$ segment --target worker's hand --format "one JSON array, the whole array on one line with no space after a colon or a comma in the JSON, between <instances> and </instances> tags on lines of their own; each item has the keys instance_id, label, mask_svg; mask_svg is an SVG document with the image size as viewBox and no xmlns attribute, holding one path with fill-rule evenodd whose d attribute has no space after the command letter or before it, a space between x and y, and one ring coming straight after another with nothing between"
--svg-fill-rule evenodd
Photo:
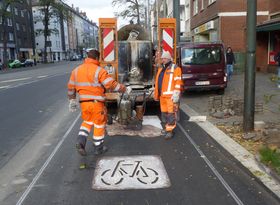
<instances>
[{"instance_id":1,"label":"worker's hand","mask_svg":"<svg viewBox=\"0 0 280 205\"><path fill-rule=\"evenodd\" d=\"M126 89L126 94L129 95L130 94L132 90L131 86L127 86Z\"/></svg>"},{"instance_id":2,"label":"worker's hand","mask_svg":"<svg viewBox=\"0 0 280 205\"><path fill-rule=\"evenodd\" d=\"M172 98L173 103L178 103L180 99L180 91L175 90L174 92L173 90L173 94L171 100Z\"/></svg>"},{"instance_id":3,"label":"worker's hand","mask_svg":"<svg viewBox=\"0 0 280 205\"><path fill-rule=\"evenodd\" d=\"M122 84L120 84L120 87L119 92L124 93L126 92L126 87Z\"/></svg>"},{"instance_id":4,"label":"worker's hand","mask_svg":"<svg viewBox=\"0 0 280 205\"><path fill-rule=\"evenodd\" d=\"M78 107L78 105L76 99L70 99L69 102L69 110L70 112L74 112L77 111Z\"/></svg>"}]
</instances>

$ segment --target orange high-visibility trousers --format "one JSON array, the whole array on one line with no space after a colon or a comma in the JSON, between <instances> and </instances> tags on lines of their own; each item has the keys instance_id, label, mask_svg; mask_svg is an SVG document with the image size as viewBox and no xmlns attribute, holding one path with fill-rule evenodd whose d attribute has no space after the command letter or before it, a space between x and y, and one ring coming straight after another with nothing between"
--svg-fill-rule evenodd
<instances>
[{"instance_id":1,"label":"orange high-visibility trousers","mask_svg":"<svg viewBox=\"0 0 280 205\"><path fill-rule=\"evenodd\" d=\"M164 97L160 96L160 106L161 112L165 115L166 119L166 123L165 128L166 131L171 132L176 126L176 114L174 109L176 105L175 105L170 97Z\"/></svg>"},{"instance_id":2,"label":"orange high-visibility trousers","mask_svg":"<svg viewBox=\"0 0 280 205\"><path fill-rule=\"evenodd\" d=\"M105 105L104 102L95 101L89 102L82 102L80 103L81 111L81 116L84 121L82 123L80 129L80 133L82 129L83 130L88 132L83 132L89 134L93 126L94 129L93 132L93 139L94 145L98 146L99 145L104 141L105 132L105 128L107 120L107 110Z\"/></svg>"}]
</instances>

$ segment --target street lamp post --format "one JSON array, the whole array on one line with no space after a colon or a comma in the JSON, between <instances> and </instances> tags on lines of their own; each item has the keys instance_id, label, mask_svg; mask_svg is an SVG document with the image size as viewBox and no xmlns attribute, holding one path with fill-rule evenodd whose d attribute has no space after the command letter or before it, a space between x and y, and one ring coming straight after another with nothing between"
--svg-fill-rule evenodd
<instances>
[{"instance_id":1,"label":"street lamp post","mask_svg":"<svg viewBox=\"0 0 280 205\"><path fill-rule=\"evenodd\" d=\"M173 16L176 20L176 32L177 46L180 41L180 0L173 0Z\"/></svg>"},{"instance_id":2,"label":"street lamp post","mask_svg":"<svg viewBox=\"0 0 280 205\"><path fill-rule=\"evenodd\" d=\"M244 132L248 132L254 130L254 123L255 101L255 78L256 56L256 22L257 4L256 0L247 0L247 42L246 65L245 71L244 88L244 103L243 124L243 128Z\"/></svg>"}]
</instances>

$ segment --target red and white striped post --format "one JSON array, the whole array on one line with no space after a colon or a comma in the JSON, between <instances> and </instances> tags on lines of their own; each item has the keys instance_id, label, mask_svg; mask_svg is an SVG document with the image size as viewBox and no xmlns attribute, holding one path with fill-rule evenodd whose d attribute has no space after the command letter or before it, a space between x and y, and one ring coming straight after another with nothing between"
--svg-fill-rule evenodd
<instances>
[{"instance_id":1,"label":"red and white striped post","mask_svg":"<svg viewBox=\"0 0 280 205\"><path fill-rule=\"evenodd\" d=\"M118 54L117 27L117 22L116 18L99 18L99 40L100 60L100 65L103 67L109 66L109 67L113 68L111 73L108 72L111 76L117 80L118 80Z\"/></svg>"},{"instance_id":2,"label":"red and white striped post","mask_svg":"<svg viewBox=\"0 0 280 205\"><path fill-rule=\"evenodd\" d=\"M176 34L176 19L174 18L161 18L159 19L158 36L158 43L159 43L158 47L162 52L166 52L168 51L171 55L173 59L174 62L176 62Z\"/></svg>"},{"instance_id":3,"label":"red and white striped post","mask_svg":"<svg viewBox=\"0 0 280 205\"><path fill-rule=\"evenodd\" d=\"M165 28L164 30L163 28L162 35L162 48L163 52L169 52L173 58L174 52L174 33L173 29L169 28Z\"/></svg>"},{"instance_id":4,"label":"red and white striped post","mask_svg":"<svg viewBox=\"0 0 280 205\"><path fill-rule=\"evenodd\" d=\"M109 28L104 28L103 31L103 43L104 57L104 61L109 62L114 61L115 59L115 52L114 50L115 46L114 37L114 33L113 29Z\"/></svg>"}]
</instances>

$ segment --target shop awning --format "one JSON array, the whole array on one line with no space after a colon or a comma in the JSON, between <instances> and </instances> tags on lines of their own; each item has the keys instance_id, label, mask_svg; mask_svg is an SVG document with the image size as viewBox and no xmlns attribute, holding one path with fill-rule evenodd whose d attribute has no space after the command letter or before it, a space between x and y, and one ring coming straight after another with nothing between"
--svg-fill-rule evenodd
<instances>
[{"instance_id":1,"label":"shop awning","mask_svg":"<svg viewBox=\"0 0 280 205\"><path fill-rule=\"evenodd\" d=\"M279 30L280 32L280 21L277 22L269 23L268 23L260 25L257 26L256 31L259 32L263 32L274 31Z\"/></svg>"}]
</instances>

